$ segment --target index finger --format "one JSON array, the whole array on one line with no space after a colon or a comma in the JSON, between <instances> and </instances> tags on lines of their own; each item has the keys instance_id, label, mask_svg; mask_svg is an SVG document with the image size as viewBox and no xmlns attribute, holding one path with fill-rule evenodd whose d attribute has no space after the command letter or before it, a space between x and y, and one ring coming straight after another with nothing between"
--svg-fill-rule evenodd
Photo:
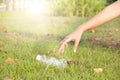
<instances>
[{"instance_id":1,"label":"index finger","mask_svg":"<svg viewBox=\"0 0 120 80\"><path fill-rule=\"evenodd\" d=\"M68 42L72 41L71 40L70 38L65 38L61 43L59 49L59 53L64 52L64 47L67 46Z\"/></svg>"}]
</instances>

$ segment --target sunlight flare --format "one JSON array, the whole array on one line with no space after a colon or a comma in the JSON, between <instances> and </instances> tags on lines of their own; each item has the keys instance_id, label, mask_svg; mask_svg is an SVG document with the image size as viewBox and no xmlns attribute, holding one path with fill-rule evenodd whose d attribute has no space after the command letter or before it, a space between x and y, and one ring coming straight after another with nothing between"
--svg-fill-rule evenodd
<instances>
[{"instance_id":1,"label":"sunlight flare","mask_svg":"<svg viewBox=\"0 0 120 80\"><path fill-rule=\"evenodd\" d=\"M43 1L33 0L35 1L28 2L25 9L28 13L35 15L39 14L44 13L45 9L45 6Z\"/></svg>"}]
</instances>

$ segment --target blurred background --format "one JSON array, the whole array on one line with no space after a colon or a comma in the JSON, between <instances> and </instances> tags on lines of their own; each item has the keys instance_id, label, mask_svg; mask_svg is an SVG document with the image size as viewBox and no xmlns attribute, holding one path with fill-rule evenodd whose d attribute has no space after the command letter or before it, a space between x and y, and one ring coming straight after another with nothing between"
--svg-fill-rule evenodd
<instances>
[{"instance_id":1,"label":"blurred background","mask_svg":"<svg viewBox=\"0 0 120 80\"><path fill-rule=\"evenodd\" d=\"M106 6L114 2L115 1L117 0L0 0L0 11L23 11L33 14L37 15L36 14L52 15L58 16L56 15L67 16L82 16L82 17L95 15L97 13Z\"/></svg>"}]
</instances>

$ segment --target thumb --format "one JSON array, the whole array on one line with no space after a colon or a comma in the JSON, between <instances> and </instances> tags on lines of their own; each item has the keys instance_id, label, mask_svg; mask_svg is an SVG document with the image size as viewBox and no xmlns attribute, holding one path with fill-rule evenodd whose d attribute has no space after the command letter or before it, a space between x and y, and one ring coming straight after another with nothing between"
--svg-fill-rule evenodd
<instances>
[{"instance_id":1,"label":"thumb","mask_svg":"<svg viewBox=\"0 0 120 80\"><path fill-rule=\"evenodd\" d=\"M73 51L74 49L74 53L76 53L79 42L79 40L76 40L74 43L74 48Z\"/></svg>"}]
</instances>

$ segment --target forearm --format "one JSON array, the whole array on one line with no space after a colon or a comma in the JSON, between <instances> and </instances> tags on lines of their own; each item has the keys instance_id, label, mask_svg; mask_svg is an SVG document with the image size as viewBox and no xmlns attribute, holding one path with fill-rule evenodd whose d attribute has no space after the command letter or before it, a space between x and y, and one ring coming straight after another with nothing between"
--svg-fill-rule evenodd
<instances>
[{"instance_id":1,"label":"forearm","mask_svg":"<svg viewBox=\"0 0 120 80\"><path fill-rule=\"evenodd\" d=\"M77 31L82 31L83 32L89 29L91 29L99 26L119 16L120 16L120 1L116 1L116 2L110 5L104 9L95 16L83 24L78 27Z\"/></svg>"}]
</instances>

